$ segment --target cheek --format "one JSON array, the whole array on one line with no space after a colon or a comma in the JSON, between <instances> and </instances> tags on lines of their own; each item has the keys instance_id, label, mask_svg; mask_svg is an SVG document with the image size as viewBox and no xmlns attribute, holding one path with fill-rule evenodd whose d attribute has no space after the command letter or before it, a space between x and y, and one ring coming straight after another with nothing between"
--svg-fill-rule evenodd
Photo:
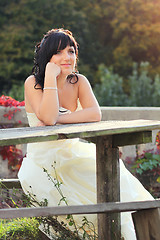
<instances>
[{"instance_id":1,"label":"cheek","mask_svg":"<svg viewBox=\"0 0 160 240\"><path fill-rule=\"evenodd\" d=\"M73 61L73 64L75 67L76 63L76 58L74 57L72 61Z\"/></svg>"},{"instance_id":2,"label":"cheek","mask_svg":"<svg viewBox=\"0 0 160 240\"><path fill-rule=\"evenodd\" d=\"M55 63L55 65L57 61L55 56L52 56L52 58L50 60L51 63Z\"/></svg>"}]
</instances>

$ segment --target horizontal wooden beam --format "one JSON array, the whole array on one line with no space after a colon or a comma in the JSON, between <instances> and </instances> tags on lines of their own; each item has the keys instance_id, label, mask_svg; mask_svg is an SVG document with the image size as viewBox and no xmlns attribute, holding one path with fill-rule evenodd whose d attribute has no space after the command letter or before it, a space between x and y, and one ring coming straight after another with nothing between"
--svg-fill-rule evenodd
<instances>
[{"instance_id":1,"label":"horizontal wooden beam","mask_svg":"<svg viewBox=\"0 0 160 240\"><path fill-rule=\"evenodd\" d=\"M155 129L160 129L160 121L146 120L135 120L133 121L104 121L93 123L69 124L51 126L35 127L12 128L6 129L0 129L0 146L9 145L21 144L35 142L50 141L59 139L76 138L85 138L83 139L91 138L95 138L98 136L116 135L123 134L130 134L134 132L140 132L151 131Z\"/></svg>"},{"instance_id":2,"label":"horizontal wooden beam","mask_svg":"<svg viewBox=\"0 0 160 240\"><path fill-rule=\"evenodd\" d=\"M3 179L1 180L0 181L0 188L5 189L5 188L9 189L16 188L17 189L21 188L21 185L19 179Z\"/></svg>"},{"instance_id":3,"label":"horizontal wooden beam","mask_svg":"<svg viewBox=\"0 0 160 240\"><path fill-rule=\"evenodd\" d=\"M155 208L160 208L160 200L151 200L153 201L148 201L130 202L102 203L90 205L85 205L65 206L59 207L61 206L55 207L48 207L28 208L21 208L17 209L13 208L7 209L0 209L0 219L7 219L14 218L29 217L52 216L66 215L71 214L75 215L80 214L86 214L105 213L124 212L140 210Z\"/></svg>"},{"instance_id":4,"label":"horizontal wooden beam","mask_svg":"<svg viewBox=\"0 0 160 240\"><path fill-rule=\"evenodd\" d=\"M44 127L32 127L14 128L0 129L0 146L11 145L21 144L39 142L56 140L59 138L57 133L50 133L51 127L46 126Z\"/></svg>"},{"instance_id":5,"label":"horizontal wooden beam","mask_svg":"<svg viewBox=\"0 0 160 240\"><path fill-rule=\"evenodd\" d=\"M121 134L119 134L113 135L113 147L119 146L134 145L143 144L147 143L152 142L152 131L148 131L144 132L136 132L128 134L127 133Z\"/></svg>"}]
</instances>

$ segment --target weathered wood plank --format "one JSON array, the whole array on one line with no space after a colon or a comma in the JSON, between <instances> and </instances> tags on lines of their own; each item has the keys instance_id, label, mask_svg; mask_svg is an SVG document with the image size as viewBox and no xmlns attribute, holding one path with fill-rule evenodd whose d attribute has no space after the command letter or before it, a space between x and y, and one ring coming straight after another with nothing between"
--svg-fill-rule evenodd
<instances>
[{"instance_id":1,"label":"weathered wood plank","mask_svg":"<svg viewBox=\"0 0 160 240\"><path fill-rule=\"evenodd\" d=\"M97 136L111 135L136 132L147 131L155 129L160 129L160 121L144 120L136 120L132 121L104 121L96 123L88 123L74 124L58 125L54 126L36 127L13 128L7 129L0 129L0 146L5 145L19 144L21 143L34 142L49 141L58 139L73 138L79 137L80 138L96 137Z\"/></svg>"},{"instance_id":2,"label":"weathered wood plank","mask_svg":"<svg viewBox=\"0 0 160 240\"><path fill-rule=\"evenodd\" d=\"M17 208L5 209L0 209L0 219L18 218L23 217L31 217L48 216L52 215L53 216L72 214L75 215L82 214L86 214L103 213L107 213L123 212L140 210L154 208L160 208L160 200L152 200L154 201L149 201L129 202L117 202L101 203L90 205L85 205L65 206L51 207L23 208L15 209Z\"/></svg>"},{"instance_id":3,"label":"weathered wood plank","mask_svg":"<svg viewBox=\"0 0 160 240\"><path fill-rule=\"evenodd\" d=\"M9 145L21 144L39 142L56 140L58 139L58 134L53 132L53 130L51 134L50 129L51 127L46 126L44 127L30 127L16 128L0 129L0 146Z\"/></svg>"},{"instance_id":4,"label":"weathered wood plank","mask_svg":"<svg viewBox=\"0 0 160 240\"><path fill-rule=\"evenodd\" d=\"M152 142L152 131L148 131L144 132L136 132L128 134L129 133L119 134L113 135L113 147L119 146L134 145L147 143Z\"/></svg>"},{"instance_id":5,"label":"weathered wood plank","mask_svg":"<svg viewBox=\"0 0 160 240\"><path fill-rule=\"evenodd\" d=\"M118 148L112 148L112 136L104 137L100 136L102 137L97 137L96 145L96 149L97 155L96 153L97 161L97 201L98 203L107 202L116 202L120 200L120 190L119 192L120 187L119 168L118 166L119 152ZM108 240L114 239L115 240L119 240L121 235L120 226L120 214L118 213L111 214L107 213L108 214L99 214L98 217L98 230L99 240L104 240L106 236Z\"/></svg>"},{"instance_id":6,"label":"weathered wood plank","mask_svg":"<svg viewBox=\"0 0 160 240\"><path fill-rule=\"evenodd\" d=\"M5 188L10 189L14 188L18 189L22 187L21 186L19 179L4 179L0 180L0 188L3 188L1 189Z\"/></svg>"},{"instance_id":7,"label":"weathered wood plank","mask_svg":"<svg viewBox=\"0 0 160 240\"><path fill-rule=\"evenodd\" d=\"M156 208L158 209L153 209L137 211L138 212L132 213L132 215L136 232L136 236L138 240L159 240L160 238L160 208Z\"/></svg>"},{"instance_id":8,"label":"weathered wood plank","mask_svg":"<svg viewBox=\"0 0 160 240\"><path fill-rule=\"evenodd\" d=\"M146 120L134 120L132 121L103 121L96 123L74 124L76 128L73 128L73 124L62 130L63 132L59 131L59 136L60 138L62 133L62 138L73 138L77 137L84 138L102 136L112 135L119 134L137 132L147 131L156 129L160 129L160 121Z\"/></svg>"},{"instance_id":9,"label":"weathered wood plank","mask_svg":"<svg viewBox=\"0 0 160 240\"><path fill-rule=\"evenodd\" d=\"M80 138L94 138L94 142L97 137L98 148L99 150L97 162L101 161L100 150L100 143L102 143L102 140L98 140L100 136L106 136L109 142L109 144L103 147L102 154L104 158L106 152L107 156L104 166L100 165L103 172L101 176L104 181L104 183L98 180L99 184L98 185L102 184L102 189L100 188L100 192L98 192L98 199L103 202L110 201L115 201L119 200L116 195L119 194L118 180L118 169L117 160L118 152L117 148L112 148L113 140L111 136L120 134L131 135L136 132L149 131L156 129L160 129L160 121L142 120L137 120L133 121L120 121L118 122L114 121L94 123L70 124L66 125L52 126L30 128L8 129L0 129L0 145L6 145L33 142L49 141L53 140L79 137ZM62 214L55 207L53 214L50 208L49 212L45 211L48 209L42 209L35 213L35 211L38 209L32 208L32 210L28 209L18 209L0 210L0 215L4 218L20 217L41 216L55 215L77 214L73 210L73 206L68 213L69 207L66 207L65 212ZM101 235L101 239L105 239L107 235L106 232L111 233L111 231L116 229L116 233L120 232L119 229L119 214L114 214L112 218L110 214L104 214L108 217L99 217L99 221L101 222L103 227L100 231ZM110 212L108 211L101 211L93 206L92 213L101 212L99 213ZM107 170L107 163L112 166L110 171ZM100 194L104 188L104 193L108 193L105 195L100 195ZM85 213L84 211L84 206L80 206L83 210L80 214ZM150 141L150 139L145 136L145 141ZM113 238L110 233L108 240ZM107 231L104 229L107 225L109 226ZM9 211L13 211L13 215L11 216ZM109 186L114 186L113 191ZM87 205L86 214L89 210ZM106 196L109 196L107 201ZM76 212L78 208L76 205ZM120 239L115 237L114 237L114 239ZM118 211L111 211L114 212L120 212ZM125 143L127 138L125 137ZM118 139L116 143L116 147L117 145ZM106 177L104 173L107 173ZM105 220L103 225L103 219ZM139 136L137 139L139 140ZM108 139L112 139L111 141Z\"/></svg>"}]
</instances>

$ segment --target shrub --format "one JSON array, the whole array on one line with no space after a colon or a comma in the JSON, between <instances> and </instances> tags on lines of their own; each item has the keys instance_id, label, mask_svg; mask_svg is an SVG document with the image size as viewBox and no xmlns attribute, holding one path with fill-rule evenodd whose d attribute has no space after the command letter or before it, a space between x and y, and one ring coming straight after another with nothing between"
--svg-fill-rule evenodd
<instances>
[{"instance_id":1,"label":"shrub","mask_svg":"<svg viewBox=\"0 0 160 240\"><path fill-rule=\"evenodd\" d=\"M103 64L99 65L97 76L100 80L100 84L95 84L94 92L97 98L100 105L103 106L160 106L159 97L160 99L160 78L158 74L152 79L148 73L149 66L150 67L148 62L142 62L139 66L135 62L133 65L132 75L128 76L128 80L129 92L126 94L123 87L124 79L117 74L113 72L113 68L108 68Z\"/></svg>"},{"instance_id":2,"label":"shrub","mask_svg":"<svg viewBox=\"0 0 160 240\"><path fill-rule=\"evenodd\" d=\"M35 240L39 240L39 231L38 226L39 228L39 221L34 218L23 218L21 219L5 220L1 220L0 225L0 239L9 240L18 240L23 239L30 240L34 239Z\"/></svg>"},{"instance_id":3,"label":"shrub","mask_svg":"<svg viewBox=\"0 0 160 240\"><path fill-rule=\"evenodd\" d=\"M94 90L95 96L97 97L98 101L101 106L122 106L127 104L127 95L124 93L122 85L123 85L123 79L117 74L113 73L113 70L110 68L109 70L104 64L100 64L99 67L97 74L97 75L100 80L100 84L96 84Z\"/></svg>"}]
</instances>

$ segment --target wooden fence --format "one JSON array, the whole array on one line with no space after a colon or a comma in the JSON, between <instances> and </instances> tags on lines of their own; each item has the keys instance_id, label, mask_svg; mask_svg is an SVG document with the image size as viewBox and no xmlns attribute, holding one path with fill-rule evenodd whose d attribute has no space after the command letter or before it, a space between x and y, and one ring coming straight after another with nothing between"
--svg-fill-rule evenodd
<instances>
[{"instance_id":1,"label":"wooden fence","mask_svg":"<svg viewBox=\"0 0 160 240\"><path fill-rule=\"evenodd\" d=\"M152 239L159 240L160 232L159 223L160 225L160 213L159 215L160 200L135 202L124 203L120 202L119 172L118 155L118 146L123 146L133 144L137 144L146 143L152 141L152 130L156 129L160 129L160 121L142 120L137 120L133 121L111 121L96 123L75 124L71 124L59 126L51 126L45 127L4 129L0 129L0 145L20 144L32 142L51 141L62 139L75 138L79 137L94 142L96 145L97 179L97 204L77 206L51 207L34 208L6 209L0 209L0 218L12 218L23 217L44 216L55 215L78 214L87 214L98 213L98 232L99 240L116 240L120 239L120 212L139 210L132 214L136 230L137 239L141 240L143 239L147 240ZM20 187L18 180L3 180L3 183L10 188L13 186Z\"/></svg>"}]
</instances>

